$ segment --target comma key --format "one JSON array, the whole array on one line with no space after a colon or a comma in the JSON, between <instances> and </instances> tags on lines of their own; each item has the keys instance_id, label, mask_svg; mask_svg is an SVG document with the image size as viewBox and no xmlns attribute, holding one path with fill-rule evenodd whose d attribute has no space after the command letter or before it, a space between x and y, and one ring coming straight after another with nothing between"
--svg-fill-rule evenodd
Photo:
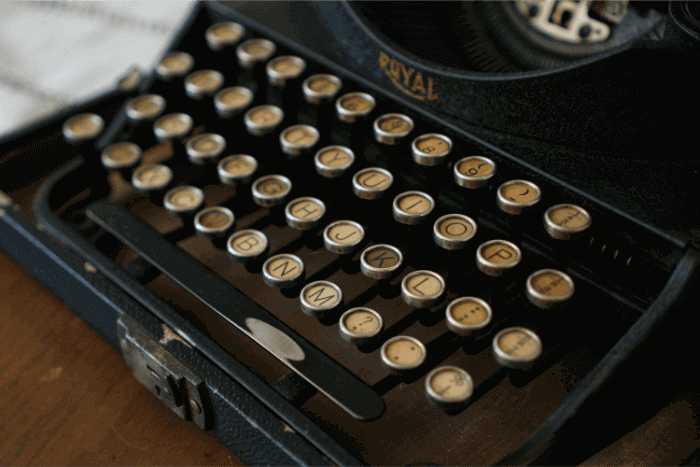
<instances>
[{"instance_id":1,"label":"comma key","mask_svg":"<svg viewBox=\"0 0 700 467\"><path fill-rule=\"evenodd\" d=\"M359 346L369 343L382 331L383 325L383 320L380 314L372 309L364 307L357 307L346 311L341 317L339 321L339 331L342 338L346 341Z\"/></svg>"}]
</instances>

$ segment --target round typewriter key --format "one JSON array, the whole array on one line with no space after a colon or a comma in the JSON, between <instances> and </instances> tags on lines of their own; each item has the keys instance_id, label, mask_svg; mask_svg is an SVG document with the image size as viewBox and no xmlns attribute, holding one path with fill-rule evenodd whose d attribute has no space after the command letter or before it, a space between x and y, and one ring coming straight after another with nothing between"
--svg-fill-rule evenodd
<instances>
[{"instance_id":1,"label":"round typewriter key","mask_svg":"<svg viewBox=\"0 0 700 467\"><path fill-rule=\"evenodd\" d=\"M165 208L170 212L177 215L188 215L193 214L201 208L204 203L204 194L202 190L193 186L182 185L168 191L165 195L163 203Z\"/></svg>"},{"instance_id":2,"label":"round typewriter key","mask_svg":"<svg viewBox=\"0 0 700 467\"><path fill-rule=\"evenodd\" d=\"M513 180L503 184L498 188L497 195L497 202L500 209L505 212L516 215L521 214L523 210L536 204L541 198L541 192L538 186L531 182L523 180Z\"/></svg>"},{"instance_id":3,"label":"round typewriter key","mask_svg":"<svg viewBox=\"0 0 700 467\"><path fill-rule=\"evenodd\" d=\"M227 243L227 249L233 260L242 263L255 261L263 257L267 252L269 244L268 240L264 233L260 231L251 229L237 231L230 236Z\"/></svg>"},{"instance_id":4,"label":"round typewriter key","mask_svg":"<svg viewBox=\"0 0 700 467\"><path fill-rule=\"evenodd\" d=\"M321 200L310 197L303 197L290 201L285 208L285 215L287 223L290 227L299 230L308 230L317 226L325 213L325 205Z\"/></svg>"},{"instance_id":5,"label":"round typewriter key","mask_svg":"<svg viewBox=\"0 0 700 467\"><path fill-rule=\"evenodd\" d=\"M459 214L450 214L441 217L435 222L433 230L433 237L437 245L446 250L456 250L463 249L469 240L473 238L477 230L477 226L474 220L465 215Z\"/></svg>"},{"instance_id":6,"label":"round typewriter key","mask_svg":"<svg viewBox=\"0 0 700 467\"><path fill-rule=\"evenodd\" d=\"M361 345L367 342L380 333L383 327L383 319L376 311L365 307L357 307L346 311L341 317L339 321L339 329L341 337L346 341L356 345Z\"/></svg>"},{"instance_id":7,"label":"round typewriter key","mask_svg":"<svg viewBox=\"0 0 700 467\"><path fill-rule=\"evenodd\" d=\"M66 141L71 144L78 144L93 139L99 135L104 127L104 121L100 116L92 113L83 113L71 117L64 122L62 129L63 134Z\"/></svg>"},{"instance_id":8,"label":"round typewriter key","mask_svg":"<svg viewBox=\"0 0 700 467\"><path fill-rule=\"evenodd\" d=\"M547 309L572 297L575 289L574 282L570 276L560 271L552 269L543 269L531 274L527 279L527 283L526 294L530 302L539 308L543 309Z\"/></svg>"},{"instance_id":9,"label":"round typewriter key","mask_svg":"<svg viewBox=\"0 0 700 467\"><path fill-rule=\"evenodd\" d=\"M266 39L251 39L242 43L237 47L236 52L240 66L244 68L253 68L256 64L267 61L276 51L276 47L274 43Z\"/></svg>"},{"instance_id":10,"label":"round typewriter key","mask_svg":"<svg viewBox=\"0 0 700 467\"><path fill-rule=\"evenodd\" d=\"M173 176L172 170L167 166L159 164L145 164L135 169L132 175L132 184L137 190L148 193L149 192L157 192L163 190L172 182Z\"/></svg>"},{"instance_id":11,"label":"round typewriter key","mask_svg":"<svg viewBox=\"0 0 700 467\"><path fill-rule=\"evenodd\" d=\"M363 199L377 199L383 196L393 183L393 175L387 170L377 167L371 167L358 171L353 178L353 191L355 195Z\"/></svg>"},{"instance_id":12,"label":"round typewriter key","mask_svg":"<svg viewBox=\"0 0 700 467\"><path fill-rule=\"evenodd\" d=\"M255 203L262 207L269 207L283 204L286 197L291 191L292 187L292 183L288 178L281 175L267 175L257 179L253 184L252 188L252 192Z\"/></svg>"},{"instance_id":13,"label":"round typewriter key","mask_svg":"<svg viewBox=\"0 0 700 467\"><path fill-rule=\"evenodd\" d=\"M305 71L306 65L305 61L299 57L293 56L279 56L268 62L266 66L266 70L268 78L268 82L272 85L280 87L284 87L287 81L296 79Z\"/></svg>"},{"instance_id":14,"label":"round typewriter key","mask_svg":"<svg viewBox=\"0 0 700 467\"><path fill-rule=\"evenodd\" d=\"M193 127L193 120L189 115L182 113L172 113L160 117L154 124L153 130L156 138L159 142L165 142L171 140L178 140L183 138L189 134Z\"/></svg>"},{"instance_id":15,"label":"round typewriter key","mask_svg":"<svg viewBox=\"0 0 700 467\"><path fill-rule=\"evenodd\" d=\"M465 370L455 366L441 366L431 371L426 377L425 390L427 399L430 403L443 410L447 410L456 408L462 405L470 398L473 393L474 385L472 378Z\"/></svg>"},{"instance_id":16,"label":"round typewriter key","mask_svg":"<svg viewBox=\"0 0 700 467\"><path fill-rule=\"evenodd\" d=\"M222 22L211 25L206 31L205 36L208 45L211 50L218 51L225 47L237 44L245 33L245 28L240 24L232 22Z\"/></svg>"},{"instance_id":17,"label":"round typewriter key","mask_svg":"<svg viewBox=\"0 0 700 467\"><path fill-rule=\"evenodd\" d=\"M135 167L141 159L142 151L138 145L130 142L119 142L109 146L102 152L101 157L102 166L110 170L116 170L129 169Z\"/></svg>"},{"instance_id":18,"label":"round typewriter key","mask_svg":"<svg viewBox=\"0 0 700 467\"><path fill-rule=\"evenodd\" d=\"M544 216L545 229L552 238L560 240L568 240L576 234L582 232L591 226L592 220L588 212L584 209L578 206L571 204L561 204L553 206L547 210Z\"/></svg>"},{"instance_id":19,"label":"round typewriter key","mask_svg":"<svg viewBox=\"0 0 700 467\"><path fill-rule=\"evenodd\" d=\"M253 108L247 111L244 116L244 121L247 131L254 136L262 136L270 133L276 129L282 121L284 117L284 113L279 107L268 105L261 105Z\"/></svg>"},{"instance_id":20,"label":"round typewriter key","mask_svg":"<svg viewBox=\"0 0 700 467\"><path fill-rule=\"evenodd\" d=\"M266 285L282 289L295 287L304 281L304 262L298 257L291 254L278 254L267 259L263 265L262 271L263 273L263 279Z\"/></svg>"},{"instance_id":21,"label":"round typewriter key","mask_svg":"<svg viewBox=\"0 0 700 467\"><path fill-rule=\"evenodd\" d=\"M492 344L493 355L500 365L509 368L525 370L529 368L542 353L542 343L538 335L534 332L526 328L520 327L512 327L501 330L494 338Z\"/></svg>"},{"instance_id":22,"label":"round typewriter key","mask_svg":"<svg viewBox=\"0 0 700 467\"><path fill-rule=\"evenodd\" d=\"M192 99L199 100L206 96L212 96L220 89L224 82L224 76L220 72L213 70L200 70L189 74L185 79L184 84L186 95Z\"/></svg>"},{"instance_id":23,"label":"round typewriter key","mask_svg":"<svg viewBox=\"0 0 700 467\"><path fill-rule=\"evenodd\" d=\"M386 341L381 348L381 361L383 366L393 373L399 373L417 368L425 361L426 355L426 350L424 345L417 339L407 336L397 336Z\"/></svg>"},{"instance_id":24,"label":"round typewriter key","mask_svg":"<svg viewBox=\"0 0 700 467\"><path fill-rule=\"evenodd\" d=\"M192 56L185 52L172 52L165 55L165 56L156 67L156 72L161 79L167 81L177 77L183 77L194 67L194 60Z\"/></svg>"},{"instance_id":25,"label":"round typewriter key","mask_svg":"<svg viewBox=\"0 0 700 467\"><path fill-rule=\"evenodd\" d=\"M364 250L361 256L361 271L368 277L375 279L388 279L398 270L402 263L403 257L402 253L395 247L385 244L379 244L371 246Z\"/></svg>"},{"instance_id":26,"label":"round typewriter key","mask_svg":"<svg viewBox=\"0 0 700 467\"><path fill-rule=\"evenodd\" d=\"M252 178L258 167L256 159L248 155L239 154L228 156L222 159L219 163L217 168L219 177L222 184L229 185L235 185L239 183L248 183Z\"/></svg>"},{"instance_id":27,"label":"round typewriter key","mask_svg":"<svg viewBox=\"0 0 700 467\"><path fill-rule=\"evenodd\" d=\"M425 134L415 139L412 144L412 157L416 163L425 166L434 166L439 165L452 150L452 140L446 136L438 134Z\"/></svg>"},{"instance_id":28,"label":"round typewriter key","mask_svg":"<svg viewBox=\"0 0 700 467\"><path fill-rule=\"evenodd\" d=\"M197 214L194 219L195 228L197 233L213 239L218 238L225 237L229 231L233 228L235 221L235 217L232 211L226 207L218 206L213 206L200 210Z\"/></svg>"},{"instance_id":29,"label":"round typewriter key","mask_svg":"<svg viewBox=\"0 0 700 467\"><path fill-rule=\"evenodd\" d=\"M318 142L320 136L317 129L308 125L294 125L283 130L280 135L280 142L282 151L286 154L292 156L297 156L307 152Z\"/></svg>"},{"instance_id":30,"label":"round typewriter key","mask_svg":"<svg viewBox=\"0 0 700 467\"><path fill-rule=\"evenodd\" d=\"M335 76L326 74L318 74L307 78L302 84L302 89L305 100L309 103L313 104L317 104L334 99L337 94L340 90L342 86L341 80Z\"/></svg>"},{"instance_id":31,"label":"round typewriter key","mask_svg":"<svg viewBox=\"0 0 700 467\"><path fill-rule=\"evenodd\" d=\"M365 234L362 226L355 222L347 220L342 220L331 223L324 229L324 247L328 250L334 253L343 255L353 253L356 247L362 243Z\"/></svg>"},{"instance_id":32,"label":"round typewriter key","mask_svg":"<svg viewBox=\"0 0 700 467\"><path fill-rule=\"evenodd\" d=\"M343 304L343 295L341 289L335 284L329 281L316 281L305 286L302 290L299 296L302 311L307 315L312 317L321 318L330 314L337 310Z\"/></svg>"},{"instance_id":33,"label":"round typewriter key","mask_svg":"<svg viewBox=\"0 0 700 467\"><path fill-rule=\"evenodd\" d=\"M480 156L471 156L459 160L454 166L454 178L456 183L460 186L472 189L476 189L486 186L490 181L496 172L496 164L490 159Z\"/></svg>"},{"instance_id":34,"label":"round typewriter key","mask_svg":"<svg viewBox=\"0 0 700 467\"><path fill-rule=\"evenodd\" d=\"M137 87L142 81L144 75L139 69L135 68L131 68L126 74L119 79L117 83L117 87L123 94L126 98L127 96L134 97L137 93Z\"/></svg>"},{"instance_id":35,"label":"round typewriter key","mask_svg":"<svg viewBox=\"0 0 700 467\"><path fill-rule=\"evenodd\" d=\"M409 117L402 114L385 114L376 119L374 123L374 134L377 141L385 144L392 145L400 143L414 128L414 121Z\"/></svg>"},{"instance_id":36,"label":"round typewriter key","mask_svg":"<svg viewBox=\"0 0 700 467\"><path fill-rule=\"evenodd\" d=\"M342 176L353 163L355 159L354 153L349 148L342 146L328 146L319 150L315 155L314 160L317 173L328 179L336 178Z\"/></svg>"},{"instance_id":37,"label":"round typewriter key","mask_svg":"<svg viewBox=\"0 0 700 467\"><path fill-rule=\"evenodd\" d=\"M339 119L349 123L353 123L371 113L375 106L375 99L369 94L358 92L345 94L336 100L336 111Z\"/></svg>"},{"instance_id":38,"label":"round typewriter key","mask_svg":"<svg viewBox=\"0 0 700 467\"><path fill-rule=\"evenodd\" d=\"M445 292L445 283L443 278L435 272L424 270L415 271L405 276L401 284L401 293L402 297L406 303L417 308L429 308L435 304Z\"/></svg>"},{"instance_id":39,"label":"round typewriter key","mask_svg":"<svg viewBox=\"0 0 700 467\"><path fill-rule=\"evenodd\" d=\"M221 135L210 133L203 133L192 138L187 142L186 149L188 158L193 164L202 165L208 162L216 162L221 154L226 149L226 141Z\"/></svg>"},{"instance_id":40,"label":"round typewriter key","mask_svg":"<svg viewBox=\"0 0 700 467\"><path fill-rule=\"evenodd\" d=\"M148 94L136 97L128 101L126 108L127 117L134 122L148 121L152 121L162 114L166 106L166 102L164 98L159 95L153 94Z\"/></svg>"},{"instance_id":41,"label":"round typewriter key","mask_svg":"<svg viewBox=\"0 0 700 467\"><path fill-rule=\"evenodd\" d=\"M247 88L239 86L225 88L219 91L214 98L214 104L218 116L222 118L230 118L239 114L249 107L253 100L253 92Z\"/></svg>"},{"instance_id":42,"label":"round typewriter key","mask_svg":"<svg viewBox=\"0 0 700 467\"><path fill-rule=\"evenodd\" d=\"M489 276L497 277L501 275L506 271L518 265L521 259L521 250L514 244L504 240L493 240L481 244L477 250L476 256L478 269Z\"/></svg>"},{"instance_id":43,"label":"round typewriter key","mask_svg":"<svg viewBox=\"0 0 700 467\"><path fill-rule=\"evenodd\" d=\"M435 207L434 199L428 194L418 191L409 191L400 194L393 200L393 216L395 220L404 224L413 225L419 224L425 220Z\"/></svg>"},{"instance_id":44,"label":"round typewriter key","mask_svg":"<svg viewBox=\"0 0 700 467\"><path fill-rule=\"evenodd\" d=\"M453 300L446 309L446 319L447 327L453 332L459 335L468 336L473 332L484 328L491 322L492 316L492 310L488 303L481 299L474 297L464 297Z\"/></svg>"}]
</instances>

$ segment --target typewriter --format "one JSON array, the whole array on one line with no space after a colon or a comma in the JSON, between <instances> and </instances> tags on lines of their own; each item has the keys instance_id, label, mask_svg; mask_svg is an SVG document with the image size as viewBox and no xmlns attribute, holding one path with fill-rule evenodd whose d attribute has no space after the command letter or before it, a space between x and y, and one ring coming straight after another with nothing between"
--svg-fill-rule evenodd
<instances>
[{"instance_id":1,"label":"typewriter","mask_svg":"<svg viewBox=\"0 0 700 467\"><path fill-rule=\"evenodd\" d=\"M146 77L131 76L105 96L2 141L1 247L77 312L121 353L139 381L177 414L214 434L249 464L356 465L579 464L644 423L682 392L691 392L698 291L697 115L699 12L694 2L527 2L354 3L300 2L199 3L155 70ZM663 462L693 461L693 445Z\"/></svg>"}]
</instances>

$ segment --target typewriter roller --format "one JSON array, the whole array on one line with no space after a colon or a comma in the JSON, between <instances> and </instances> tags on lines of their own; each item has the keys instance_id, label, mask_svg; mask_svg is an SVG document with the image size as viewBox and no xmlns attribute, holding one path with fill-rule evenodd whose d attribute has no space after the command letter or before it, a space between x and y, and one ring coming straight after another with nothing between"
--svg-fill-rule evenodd
<instances>
[{"instance_id":1,"label":"typewriter roller","mask_svg":"<svg viewBox=\"0 0 700 467\"><path fill-rule=\"evenodd\" d=\"M333 464L403 465L425 461L445 465L531 461L627 353L637 333L647 333L645 318L664 314L659 297L674 297L668 282L679 278L680 248L603 204L411 103L391 96L370 82L258 24L217 7L198 7L197 14L135 96L115 115L81 114L66 121L65 139L79 151L80 158L54 174L36 202L35 216L45 229L84 257L112 282L129 285L129 295L155 314L174 313L194 325L188 343L212 342L242 364L249 375L277 391L267 407ZM226 423L211 413L214 427Z\"/></svg>"}]
</instances>

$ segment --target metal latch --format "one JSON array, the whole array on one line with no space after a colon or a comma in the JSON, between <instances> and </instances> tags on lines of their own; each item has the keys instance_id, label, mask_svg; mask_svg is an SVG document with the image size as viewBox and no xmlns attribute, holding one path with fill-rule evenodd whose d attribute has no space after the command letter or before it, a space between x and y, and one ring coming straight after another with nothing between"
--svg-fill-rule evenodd
<instances>
[{"instance_id":1,"label":"metal latch","mask_svg":"<svg viewBox=\"0 0 700 467\"><path fill-rule=\"evenodd\" d=\"M203 401L203 396L206 390L204 381L167 351L157 342L140 329L134 321L122 316L117 322L117 330L125 362L131 367L135 378L183 419L194 421L201 429L207 429L210 421L206 418L209 411Z\"/></svg>"}]
</instances>

